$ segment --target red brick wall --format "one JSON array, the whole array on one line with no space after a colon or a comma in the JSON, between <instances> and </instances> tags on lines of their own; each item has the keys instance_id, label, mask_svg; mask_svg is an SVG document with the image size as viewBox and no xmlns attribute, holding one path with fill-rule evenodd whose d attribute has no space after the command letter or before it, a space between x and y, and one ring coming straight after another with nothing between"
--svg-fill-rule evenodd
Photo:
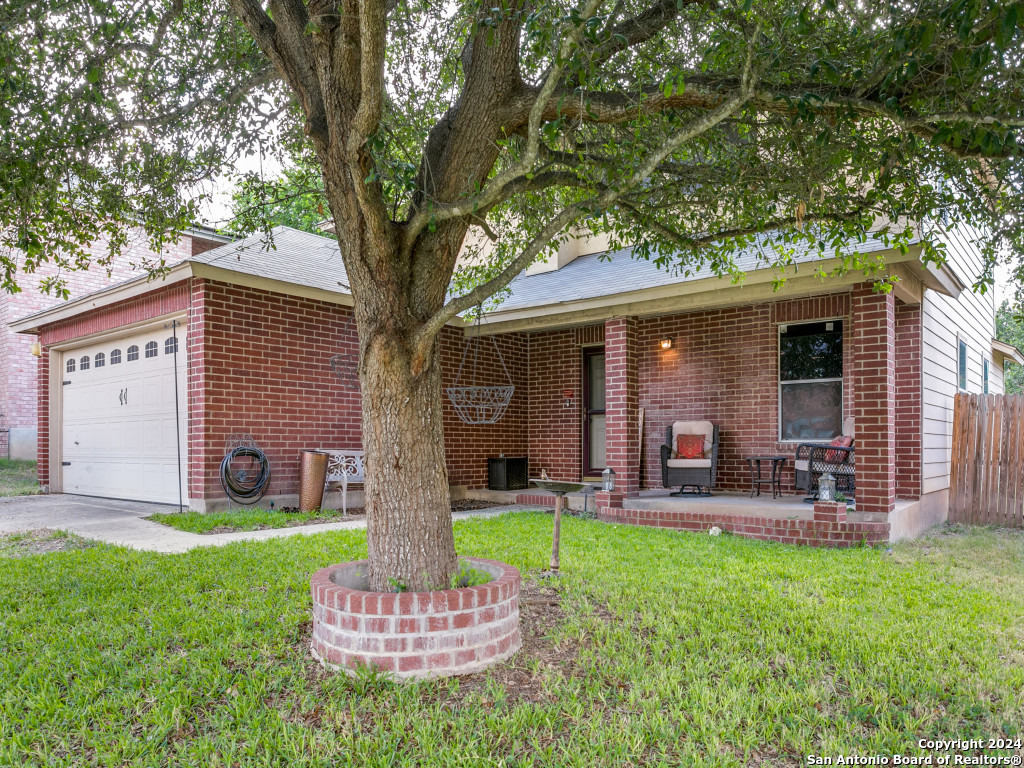
<instances>
[{"instance_id":1,"label":"red brick wall","mask_svg":"<svg viewBox=\"0 0 1024 768\"><path fill-rule=\"evenodd\" d=\"M530 475L536 477L543 469L554 479L579 479L582 473L582 350L575 329L529 334L529 372L528 393ZM571 403L567 408L563 390L571 391Z\"/></svg>"},{"instance_id":2,"label":"red brick wall","mask_svg":"<svg viewBox=\"0 0 1024 768\"><path fill-rule=\"evenodd\" d=\"M357 390L344 387L332 373L328 359L335 354L357 352L352 313L346 308L320 301L279 295L256 289L209 281L197 281L193 294L189 347L192 364L189 391L194 422L190 430L190 493L193 498L224 498L217 473L229 435L248 432L269 456L272 472L269 495L297 493L300 452L304 449L326 447L357 450L360 446L360 396Z\"/></svg>"},{"instance_id":3,"label":"red brick wall","mask_svg":"<svg viewBox=\"0 0 1024 768\"><path fill-rule=\"evenodd\" d=\"M895 311L896 383L895 449L896 495L903 498L916 498L921 495L922 483L922 354L921 347L922 331L921 306L897 302Z\"/></svg>"},{"instance_id":4,"label":"red brick wall","mask_svg":"<svg viewBox=\"0 0 1024 768\"><path fill-rule=\"evenodd\" d=\"M355 364L359 346L351 311L338 305L208 281L195 281L189 349L193 363L190 383L191 437L191 493L194 498L223 498L218 475L227 437L234 432L249 432L269 455L273 474L269 494L290 494L298 491L299 456L302 449L322 447L361 449L361 401ZM527 449L526 406L527 345L524 335L512 334L496 339L517 390L504 417L495 425L467 425L459 421L445 395L443 399L446 450L450 483L477 488L487 486L487 456L524 455ZM460 329L445 328L440 343L444 387L453 385L465 339ZM507 383L490 337L480 340L476 381L480 385ZM342 386L328 365L331 355L349 354L353 366L351 387ZM472 383L472 360L468 358L460 383Z\"/></svg>"},{"instance_id":5,"label":"red brick wall","mask_svg":"<svg viewBox=\"0 0 1024 768\"><path fill-rule=\"evenodd\" d=\"M21 292L11 295L0 292L0 414L0 424L21 427L36 427L37 405L37 363L30 353L31 345L36 339L31 336L13 333L7 323L63 303L64 299L39 292L41 279L57 274L53 265L45 265L34 273L19 272L17 279ZM151 250L145 237L139 233L134 235L130 247L113 261L108 268L95 266L85 271L64 271L70 291L70 299L75 299L108 286L144 274L136 265L157 258L157 254ZM199 243L184 235L179 242L165 249L164 258L168 264L175 263L191 255ZM105 244L97 243L90 251L98 257L104 253Z\"/></svg>"},{"instance_id":6,"label":"red brick wall","mask_svg":"<svg viewBox=\"0 0 1024 768\"><path fill-rule=\"evenodd\" d=\"M217 472L228 434L249 431L269 453L273 468L272 494L296 493L300 450L312 447L360 448L359 390L343 387L330 370L329 357L340 352L356 356L357 346L350 310L337 305L197 279L94 313L85 321L68 321L46 330L43 343L51 343L137 321L189 306L190 479L193 498L222 498ZM795 443L778 443L777 323L845 318L846 415L853 413L853 349L850 293L820 298L633 320L638 403L646 412L640 482L643 488L660 486L659 450L666 425L677 419L711 419L721 430L719 488L746 490L750 481L744 457L753 453L793 454ZM544 468L554 477L579 478L582 471L582 348L606 338L602 326L501 336L496 338L517 391L506 414L496 425L467 425L458 420L446 397L442 399L450 483L474 488L486 487L486 457L529 454L532 476ZM445 387L453 384L465 338L460 330L446 328L440 346ZM497 384L506 382L489 336L481 340L476 384ZM901 334L919 328L919 319L900 311ZM914 384L902 381L901 397L911 401ZM662 350L657 342L666 335L675 339L672 350ZM473 381L469 360L461 384ZM45 381L46 361L40 360L39 375ZM792 462L783 485L792 486ZM41 481L49 469L40 464ZM572 396L566 408L565 390Z\"/></svg>"},{"instance_id":7,"label":"red brick wall","mask_svg":"<svg viewBox=\"0 0 1024 768\"><path fill-rule=\"evenodd\" d=\"M616 472L614 492L599 492L597 498L598 508L609 505L620 506L622 498L635 495L639 490L639 463L638 404L639 396L638 373L639 339L637 318L621 317L608 320L605 324L606 457L608 466Z\"/></svg>"},{"instance_id":8,"label":"red brick wall","mask_svg":"<svg viewBox=\"0 0 1024 768\"><path fill-rule=\"evenodd\" d=\"M854 288L851 299L854 333L854 379L855 417L857 422L856 503L859 512L892 512L896 495L895 480L895 309L893 295L874 293L871 284L860 284Z\"/></svg>"},{"instance_id":9,"label":"red brick wall","mask_svg":"<svg viewBox=\"0 0 1024 768\"><path fill-rule=\"evenodd\" d=\"M796 443L778 441L778 324L837 318L844 319L844 416L852 413L852 356L847 294L838 295L646 319L640 323L640 404L645 410L643 487L661 487L660 446L664 443L666 426L677 420L709 420L719 425L720 440L717 482L720 489L749 490L747 455L794 455ZM787 464L782 487L792 490L794 480L792 459ZM658 341L666 337L674 338L671 350L662 350Z\"/></svg>"},{"instance_id":10,"label":"red brick wall","mask_svg":"<svg viewBox=\"0 0 1024 768\"><path fill-rule=\"evenodd\" d=\"M51 355L44 347L36 365L36 385L38 393L37 450L37 478L41 487L46 488L50 485L49 450L50 446L49 435L49 366Z\"/></svg>"},{"instance_id":11,"label":"red brick wall","mask_svg":"<svg viewBox=\"0 0 1024 768\"><path fill-rule=\"evenodd\" d=\"M637 322L637 351L639 404L645 411L641 488L661 487L660 452L666 426L676 420L711 420L720 426L719 488L748 490L749 474L744 456L763 453L793 456L796 444L778 442L778 324L837 318L844 320L844 415L853 415L852 331L849 316L849 294L843 293L815 298L642 319ZM580 478L582 457L581 365L580 329L530 334L530 378L529 421L531 472L546 468L553 477ZM783 487L793 489L793 461L788 463ZM563 408L562 388L573 390L573 407ZM667 336L674 340L671 350L662 350L659 341Z\"/></svg>"},{"instance_id":12,"label":"red brick wall","mask_svg":"<svg viewBox=\"0 0 1024 768\"><path fill-rule=\"evenodd\" d=\"M480 385L508 385L508 379L495 350L495 341L516 389L504 416L493 425L467 425L459 419L446 394L442 393L445 445L450 484L476 488L487 488L487 457L508 456L527 456L529 451L528 436L529 359L527 338L523 333L481 337L478 349L475 384ZM440 341L443 388L454 386L460 362L467 340L462 331L451 327L442 330ZM459 385L464 386L474 385L473 365L474 347L469 346Z\"/></svg>"}]
</instances>

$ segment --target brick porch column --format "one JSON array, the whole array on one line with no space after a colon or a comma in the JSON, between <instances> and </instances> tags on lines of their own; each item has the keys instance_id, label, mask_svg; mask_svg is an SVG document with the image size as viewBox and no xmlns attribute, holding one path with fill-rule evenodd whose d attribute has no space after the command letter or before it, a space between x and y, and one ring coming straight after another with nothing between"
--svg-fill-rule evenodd
<instances>
[{"instance_id":1,"label":"brick porch column","mask_svg":"<svg viewBox=\"0 0 1024 768\"><path fill-rule=\"evenodd\" d=\"M892 512L895 505L896 474L895 467L896 410L895 343L895 302L892 294L875 293L869 283L854 286L851 299L851 313L853 329L853 372L856 466L856 509L860 512Z\"/></svg>"},{"instance_id":2,"label":"brick porch column","mask_svg":"<svg viewBox=\"0 0 1024 768\"><path fill-rule=\"evenodd\" d=\"M597 491L596 508L621 508L624 498L636 496L639 490L639 458L637 321L635 317L607 319L605 326L606 464L616 472L616 490L612 492Z\"/></svg>"}]
</instances>

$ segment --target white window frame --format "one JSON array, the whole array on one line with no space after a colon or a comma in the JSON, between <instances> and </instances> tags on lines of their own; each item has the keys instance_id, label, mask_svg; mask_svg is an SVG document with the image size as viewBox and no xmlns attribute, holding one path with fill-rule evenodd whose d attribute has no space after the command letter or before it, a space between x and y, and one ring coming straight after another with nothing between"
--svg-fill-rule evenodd
<instances>
[{"instance_id":1,"label":"white window frame","mask_svg":"<svg viewBox=\"0 0 1024 768\"><path fill-rule=\"evenodd\" d=\"M969 348L966 341L958 333L957 338L955 361L956 359L955 374L956 390L959 392L967 392L969 384ZM963 376L961 380L961 366L963 370Z\"/></svg>"},{"instance_id":2,"label":"white window frame","mask_svg":"<svg viewBox=\"0 0 1024 768\"><path fill-rule=\"evenodd\" d=\"M988 395L990 392L990 362L988 358L982 357L983 381L983 394Z\"/></svg>"},{"instance_id":3,"label":"white window frame","mask_svg":"<svg viewBox=\"0 0 1024 768\"><path fill-rule=\"evenodd\" d=\"M782 393L784 384L825 383L840 382L840 423L845 419L845 390L844 377L821 379L795 380L781 380L781 336L784 329L790 326L828 323L833 322L845 323L846 317L833 317L811 320L804 320L797 322L786 322L777 324L777 349L776 366L777 394L777 439L779 443L788 444L798 444L808 442L809 438L784 438L782 434L783 417L782 412ZM845 358L845 326L843 332L844 344L843 357ZM843 359L843 371L845 375L845 359ZM840 427L840 436L843 431Z\"/></svg>"}]
</instances>

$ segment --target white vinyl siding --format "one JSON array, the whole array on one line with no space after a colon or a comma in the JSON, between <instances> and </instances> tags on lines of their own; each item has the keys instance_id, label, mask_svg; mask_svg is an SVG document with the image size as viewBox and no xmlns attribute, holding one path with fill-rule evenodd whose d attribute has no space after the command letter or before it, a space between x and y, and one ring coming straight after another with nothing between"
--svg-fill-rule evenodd
<instances>
[{"instance_id":1,"label":"white vinyl siding","mask_svg":"<svg viewBox=\"0 0 1024 768\"><path fill-rule=\"evenodd\" d=\"M953 232L945 238L948 266L967 287L956 300L931 290L925 290L922 312L922 467L923 492L927 493L948 488L954 397L958 389L958 341L962 339L967 345L967 392L980 394L983 390L983 361L989 361L989 393L1000 394L1003 390L1002 369L992 358L991 341L995 334L995 300L993 290L982 296L970 288L981 274L983 260L965 233Z\"/></svg>"}]
</instances>

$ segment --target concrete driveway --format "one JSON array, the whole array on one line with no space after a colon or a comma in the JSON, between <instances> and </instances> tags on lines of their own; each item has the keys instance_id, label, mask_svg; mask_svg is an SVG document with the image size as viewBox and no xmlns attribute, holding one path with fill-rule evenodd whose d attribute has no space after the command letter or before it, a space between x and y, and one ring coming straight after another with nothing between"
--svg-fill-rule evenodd
<instances>
[{"instance_id":1,"label":"concrete driveway","mask_svg":"<svg viewBox=\"0 0 1024 768\"><path fill-rule=\"evenodd\" d=\"M66 530L86 538L136 549L168 553L183 552L200 546L217 546L237 541L270 539L298 535L309 535L327 531L365 528L365 518L342 522L257 531L207 535L184 532L143 519L156 512L173 512L177 508L172 506L59 494L0 498L0 534L43 528ZM453 518L487 517L536 507L511 505L482 510L454 513Z\"/></svg>"}]
</instances>

